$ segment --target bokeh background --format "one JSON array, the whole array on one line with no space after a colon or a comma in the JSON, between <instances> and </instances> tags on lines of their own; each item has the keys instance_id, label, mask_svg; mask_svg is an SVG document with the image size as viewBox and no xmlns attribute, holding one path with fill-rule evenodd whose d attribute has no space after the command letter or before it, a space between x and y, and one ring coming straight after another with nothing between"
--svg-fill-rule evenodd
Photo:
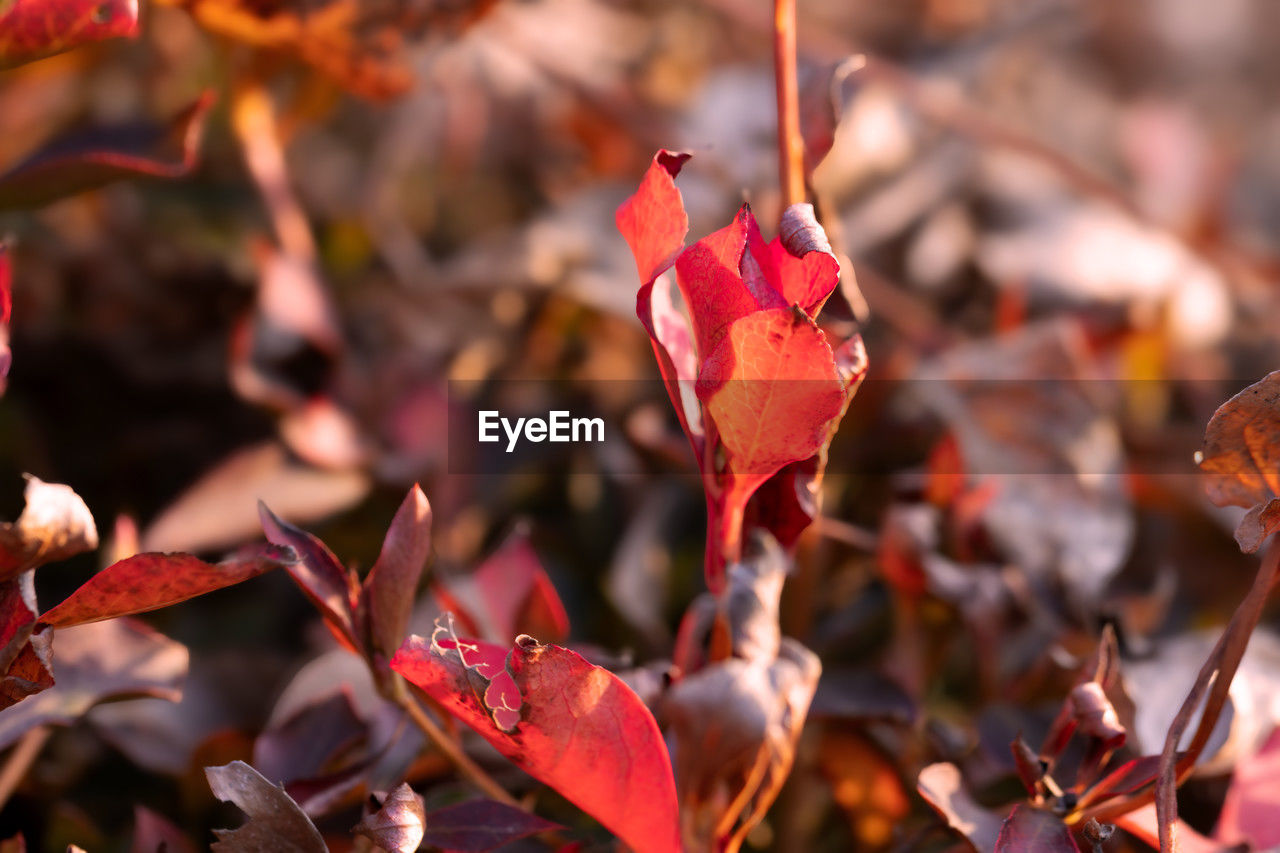
<instances>
[{"instance_id":1,"label":"bokeh background","mask_svg":"<svg viewBox=\"0 0 1280 853\"><path fill-rule=\"evenodd\" d=\"M435 509L435 573L463 574L522 523L569 611L573 643L623 667L668 657L679 616L701 587L703 508L692 461L664 400L642 391L658 372L634 310L635 266L611 216L660 146L694 152L680 179L695 238L725 223L746 199L768 231L779 215L769 7L737 0L695 3L552 0L371 3L335 16L341 0L184 0L146 5L141 38L94 45L0 74L0 172L65 133L163 126L206 90L217 94L190 176L123 182L37 208L0 211L15 267L11 379L0 409L0 504L11 519L21 510L22 472L73 486L119 546L218 554L260 537L255 500L322 536L339 556L367 568L405 488L420 480ZM957 761L978 798L992 805L1016 797L1008 740L1044 731L1104 622L1117 627L1138 715L1131 737L1152 752L1214 637L1253 577L1230 535L1237 513L1208 505L1192 458L1215 406L1280 365L1280 104L1280 7L1267 0L1003 0L801 1L801 79L815 199L850 272L824 317L837 330L864 334L872 368L833 445L823 518L803 542L784 599L783 629L821 654L826 669L791 782L751 845L779 851L945 849L953 842L914 791L915 772L931 760ZM289 579L280 573L146 617L192 651L188 696L175 715L149 699L114 704L55 734L0 817L0 836L23 829L38 849L127 850L135 802L167 816L203 843L206 827L236 820L212 801L199 767L250 755L284 690L332 644ZM618 440L497 476L450 472L451 379L501 406L542 383L607 417ZM1263 624L1240 675L1219 755L1184 794L1184 818L1211 834L1234 767L1259 751L1280 716L1280 644ZM90 555L38 573L40 600L55 603L106 559ZM427 764L412 778L421 791L445 772ZM349 829L351 812L334 808L327 828Z\"/></svg>"}]
</instances>

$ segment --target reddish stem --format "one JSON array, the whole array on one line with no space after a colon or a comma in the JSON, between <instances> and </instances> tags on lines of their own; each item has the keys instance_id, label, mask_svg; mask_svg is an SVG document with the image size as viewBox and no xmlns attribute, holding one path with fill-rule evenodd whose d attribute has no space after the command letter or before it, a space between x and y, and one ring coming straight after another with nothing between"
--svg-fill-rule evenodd
<instances>
[{"instance_id":1,"label":"reddish stem","mask_svg":"<svg viewBox=\"0 0 1280 853\"><path fill-rule=\"evenodd\" d=\"M804 160L804 147L800 129L798 88L796 66L796 31L795 0L774 0L774 51L777 101L780 186L783 208L805 201Z\"/></svg>"}]
</instances>

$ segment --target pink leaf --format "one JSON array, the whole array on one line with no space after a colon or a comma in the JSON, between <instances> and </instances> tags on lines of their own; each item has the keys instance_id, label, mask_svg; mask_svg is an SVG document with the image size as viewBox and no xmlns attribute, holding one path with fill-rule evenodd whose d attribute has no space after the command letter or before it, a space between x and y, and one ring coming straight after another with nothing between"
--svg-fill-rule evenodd
<instances>
[{"instance_id":1,"label":"pink leaf","mask_svg":"<svg viewBox=\"0 0 1280 853\"><path fill-rule=\"evenodd\" d=\"M1215 837L1225 844L1251 843L1254 849L1273 849L1280 846L1280 728L1276 728L1258 754L1237 763L1220 815Z\"/></svg>"},{"instance_id":2,"label":"pink leaf","mask_svg":"<svg viewBox=\"0 0 1280 853\"><path fill-rule=\"evenodd\" d=\"M516 531L470 575L437 588L436 595L444 609L452 610L470 631L484 638L505 644L521 633L546 637L553 642L563 640L569 633L568 615L525 532Z\"/></svg>"},{"instance_id":3,"label":"pink leaf","mask_svg":"<svg viewBox=\"0 0 1280 853\"><path fill-rule=\"evenodd\" d=\"M520 711L509 732L494 721L492 700L478 689L493 684L497 662L503 660L503 646L449 637L448 628L438 628L432 640L412 636L393 658L392 668L424 691L529 774L552 787L601 822L638 853L665 853L681 849L674 780L666 746L653 716L630 688L608 671L592 665L573 652L522 636L505 656L504 673L509 674L517 703L504 688L500 712L514 705Z\"/></svg>"}]
</instances>

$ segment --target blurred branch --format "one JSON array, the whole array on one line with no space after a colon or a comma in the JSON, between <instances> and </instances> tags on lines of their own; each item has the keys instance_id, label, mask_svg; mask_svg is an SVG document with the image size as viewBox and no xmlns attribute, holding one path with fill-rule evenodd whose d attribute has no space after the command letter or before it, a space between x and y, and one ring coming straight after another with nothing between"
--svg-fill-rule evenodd
<instances>
[{"instance_id":1,"label":"blurred branch","mask_svg":"<svg viewBox=\"0 0 1280 853\"><path fill-rule=\"evenodd\" d=\"M1232 681L1275 582L1280 561L1280 540L1273 536L1253 585L1201 669L1196 681L1170 727L1161 756L1160 770L1155 782L1154 793L1161 853L1169 853L1175 849L1173 826L1177 819L1176 789L1191 773L1216 724L1227 699ZM1179 759L1178 746L1206 690L1208 696L1191 744Z\"/></svg>"},{"instance_id":2,"label":"blurred branch","mask_svg":"<svg viewBox=\"0 0 1280 853\"><path fill-rule=\"evenodd\" d=\"M25 776L53 730L48 726L41 726L28 731L14 746L0 771L0 809L5 805Z\"/></svg>"},{"instance_id":3,"label":"blurred branch","mask_svg":"<svg viewBox=\"0 0 1280 853\"><path fill-rule=\"evenodd\" d=\"M392 692L393 698L430 741L435 745L456 768L491 799L518 808L523 808L512 796L462 750L459 744L434 722L410 693L403 679L395 677Z\"/></svg>"},{"instance_id":4,"label":"blurred branch","mask_svg":"<svg viewBox=\"0 0 1280 853\"><path fill-rule=\"evenodd\" d=\"M263 198L279 242L286 254L308 264L314 262L318 253L306 216L291 187L271 96L260 82L249 80L237 86L232 99L232 125L241 145L249 171Z\"/></svg>"}]
</instances>

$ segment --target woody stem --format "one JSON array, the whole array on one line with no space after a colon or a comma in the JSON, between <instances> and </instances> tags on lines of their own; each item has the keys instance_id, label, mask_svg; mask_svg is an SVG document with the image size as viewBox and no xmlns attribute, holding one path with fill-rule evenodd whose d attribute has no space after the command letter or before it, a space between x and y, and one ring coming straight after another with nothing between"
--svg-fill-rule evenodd
<instances>
[{"instance_id":1,"label":"woody stem","mask_svg":"<svg viewBox=\"0 0 1280 853\"><path fill-rule=\"evenodd\" d=\"M800 129L798 87L796 67L796 27L795 0L774 0L774 49L778 126L778 140L780 175L780 186L783 208L805 201L804 158L804 147Z\"/></svg>"}]
</instances>

